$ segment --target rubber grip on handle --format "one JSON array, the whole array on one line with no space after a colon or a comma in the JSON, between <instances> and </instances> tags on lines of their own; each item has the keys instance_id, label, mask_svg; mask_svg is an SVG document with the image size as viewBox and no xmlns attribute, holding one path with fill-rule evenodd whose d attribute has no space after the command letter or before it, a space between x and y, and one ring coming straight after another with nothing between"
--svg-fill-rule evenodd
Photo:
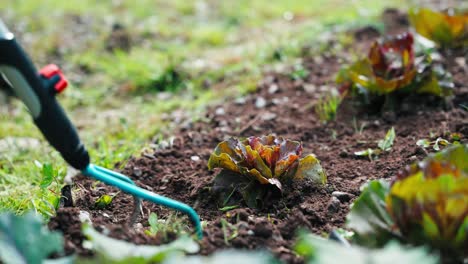
<instances>
[{"instance_id":1,"label":"rubber grip on handle","mask_svg":"<svg viewBox=\"0 0 468 264\"><path fill-rule=\"evenodd\" d=\"M26 104L30 111L35 123L49 143L55 148L70 165L79 170L85 169L90 162L88 153L84 146L81 142L75 128L68 118L51 91L53 83L49 80L42 78L27 55L13 37L3 38L0 37L0 70L20 99Z\"/></svg>"}]
</instances>

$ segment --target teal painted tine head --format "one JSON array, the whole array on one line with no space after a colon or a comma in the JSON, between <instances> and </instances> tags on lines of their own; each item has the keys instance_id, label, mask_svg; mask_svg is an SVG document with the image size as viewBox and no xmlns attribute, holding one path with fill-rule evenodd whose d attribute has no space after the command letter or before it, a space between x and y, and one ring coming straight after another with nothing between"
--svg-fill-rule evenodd
<instances>
[{"instance_id":1,"label":"teal painted tine head","mask_svg":"<svg viewBox=\"0 0 468 264\"><path fill-rule=\"evenodd\" d=\"M188 215L195 227L198 238L202 239L202 231L200 218L194 209L186 204L180 202L157 194L141 188L135 185L131 179L121 174L98 166L90 163L82 172L85 175L118 188L125 192L130 194L137 198L143 199L164 206L177 210Z\"/></svg>"}]
</instances>

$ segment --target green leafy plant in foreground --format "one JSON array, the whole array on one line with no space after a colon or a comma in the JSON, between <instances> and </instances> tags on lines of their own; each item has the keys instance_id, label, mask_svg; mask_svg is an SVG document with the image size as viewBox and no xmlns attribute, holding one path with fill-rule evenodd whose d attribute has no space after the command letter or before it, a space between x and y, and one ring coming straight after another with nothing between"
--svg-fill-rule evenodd
<instances>
[{"instance_id":1,"label":"green leafy plant in foreground","mask_svg":"<svg viewBox=\"0 0 468 264\"><path fill-rule=\"evenodd\" d=\"M360 59L351 65L342 69L339 73L336 80L339 86L339 90L342 97L350 96L363 98L364 103L368 104L385 95L385 103L391 107L395 102L394 97L398 95L418 93L432 94L441 97L448 96L452 94L453 83L451 81L451 75L438 65L433 62L431 55L426 53L418 54L415 52L413 35L410 33L405 33L400 35L388 37L374 42L370 49L367 57Z\"/></svg>"},{"instance_id":2,"label":"green leafy plant in foreground","mask_svg":"<svg viewBox=\"0 0 468 264\"><path fill-rule=\"evenodd\" d=\"M414 164L396 176L391 184L381 181L371 181L354 204L348 217L348 227L355 231L357 242L369 245L382 245L393 238L416 245L428 245L440 251L444 257L451 257L460 259L467 258L468 235L468 145L457 145L449 148L430 156L421 162Z\"/></svg>"},{"instance_id":3,"label":"green leafy plant in foreground","mask_svg":"<svg viewBox=\"0 0 468 264\"><path fill-rule=\"evenodd\" d=\"M199 246L193 239L188 236L184 235L171 243L157 246L151 245L137 245L124 241L111 238L101 234L88 225L86 223L83 227L83 233L88 237L88 247L90 248L96 253L97 263L159 263L165 260L169 257L180 255L187 253L195 253L199 251Z\"/></svg>"},{"instance_id":4,"label":"green leafy plant in foreground","mask_svg":"<svg viewBox=\"0 0 468 264\"><path fill-rule=\"evenodd\" d=\"M389 260L393 263L417 263L434 264L438 263L438 258L428 254L426 249L422 248L410 248L404 247L394 241L381 249L369 249L355 246L351 247L346 247L337 242L324 239L311 234L304 233L299 234L298 241L295 246L295 250L299 255L303 256L308 264L333 264L338 263L359 264L363 263L370 264L388 264Z\"/></svg>"},{"instance_id":5,"label":"green leafy plant in foreground","mask_svg":"<svg viewBox=\"0 0 468 264\"><path fill-rule=\"evenodd\" d=\"M0 215L0 262L7 263L26 263L31 264L40 263L53 253L60 253L63 249L63 243L62 236L56 232L50 232L42 222L33 212L21 216L17 216L11 213L4 213Z\"/></svg>"},{"instance_id":6,"label":"green leafy plant in foreground","mask_svg":"<svg viewBox=\"0 0 468 264\"><path fill-rule=\"evenodd\" d=\"M312 153L300 159L302 152L302 146L300 142L289 140L271 135L260 137L252 137L242 140L235 138L231 138L218 144L211 156L208 162L208 169L220 168L224 169L215 177L213 190L221 194L223 201L223 206L225 206L232 200L235 193L240 193L247 205L251 207L257 207L264 199L271 189L281 191L284 182L296 180L309 180L322 185L326 183L326 175L318 160Z\"/></svg>"},{"instance_id":7,"label":"green leafy plant in foreground","mask_svg":"<svg viewBox=\"0 0 468 264\"><path fill-rule=\"evenodd\" d=\"M394 128L392 127L391 129L387 131L385 138L378 141L378 148L373 149L369 148L365 150L355 152L354 154L357 156L367 156L372 162L373 157L380 155L382 152L386 152L390 151L393 144L396 136Z\"/></svg>"},{"instance_id":8,"label":"green leafy plant in foreground","mask_svg":"<svg viewBox=\"0 0 468 264\"><path fill-rule=\"evenodd\" d=\"M442 46L464 46L468 45L468 10L463 11L459 10L453 10L453 9L440 12L425 8L417 8L409 11L409 19L416 32L424 37L433 41Z\"/></svg>"},{"instance_id":9,"label":"green leafy plant in foreground","mask_svg":"<svg viewBox=\"0 0 468 264\"><path fill-rule=\"evenodd\" d=\"M165 264L177 264L181 263L188 264L234 264L240 263L245 264L277 264L282 263L277 260L268 252L259 250L255 251L237 250L232 250L228 250L218 251L214 253L209 256L183 256L169 258L168 260L163 262Z\"/></svg>"}]
</instances>

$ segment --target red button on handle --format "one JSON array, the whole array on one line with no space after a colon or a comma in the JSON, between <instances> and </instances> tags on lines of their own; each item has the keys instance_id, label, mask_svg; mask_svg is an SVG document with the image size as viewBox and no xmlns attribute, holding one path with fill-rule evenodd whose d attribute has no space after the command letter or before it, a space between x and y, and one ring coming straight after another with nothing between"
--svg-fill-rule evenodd
<instances>
[{"instance_id":1,"label":"red button on handle","mask_svg":"<svg viewBox=\"0 0 468 264\"><path fill-rule=\"evenodd\" d=\"M60 79L56 84L55 83L54 89L56 93L60 93L68 86L68 82L66 78L57 65L53 64L49 64L44 67L39 71L41 75L48 79L49 79L56 75L59 75Z\"/></svg>"}]
</instances>

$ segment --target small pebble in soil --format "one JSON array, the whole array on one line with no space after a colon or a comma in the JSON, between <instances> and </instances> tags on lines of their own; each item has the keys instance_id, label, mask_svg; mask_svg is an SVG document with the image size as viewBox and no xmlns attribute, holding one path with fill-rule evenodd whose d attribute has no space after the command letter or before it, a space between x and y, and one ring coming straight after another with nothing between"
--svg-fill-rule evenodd
<instances>
[{"instance_id":1,"label":"small pebble in soil","mask_svg":"<svg viewBox=\"0 0 468 264\"><path fill-rule=\"evenodd\" d=\"M142 170L140 168L136 167L135 167L133 171L133 173L136 177L140 177L142 174Z\"/></svg>"},{"instance_id":2,"label":"small pebble in soil","mask_svg":"<svg viewBox=\"0 0 468 264\"><path fill-rule=\"evenodd\" d=\"M92 222L90 217L90 213L86 211L80 211L79 214L79 218L80 222L85 223L90 223Z\"/></svg>"},{"instance_id":3,"label":"small pebble in soil","mask_svg":"<svg viewBox=\"0 0 468 264\"><path fill-rule=\"evenodd\" d=\"M332 196L337 197L339 201L344 202L348 202L353 196L352 194L344 192L338 191L334 191L332 194Z\"/></svg>"},{"instance_id":4,"label":"small pebble in soil","mask_svg":"<svg viewBox=\"0 0 468 264\"><path fill-rule=\"evenodd\" d=\"M328 208L328 212L332 214L338 211L339 211L341 202L340 201L337 197L333 196L332 197L329 203Z\"/></svg>"},{"instance_id":5,"label":"small pebble in soil","mask_svg":"<svg viewBox=\"0 0 468 264\"><path fill-rule=\"evenodd\" d=\"M228 126L228 124L227 120L222 120L219 122L219 126Z\"/></svg>"},{"instance_id":6,"label":"small pebble in soil","mask_svg":"<svg viewBox=\"0 0 468 264\"><path fill-rule=\"evenodd\" d=\"M159 142L155 148L156 149L166 149L172 146L172 142L170 142L166 140L163 140Z\"/></svg>"},{"instance_id":7,"label":"small pebble in soil","mask_svg":"<svg viewBox=\"0 0 468 264\"><path fill-rule=\"evenodd\" d=\"M225 132L224 133L230 132L230 128L226 126L224 126L217 129L221 132Z\"/></svg>"},{"instance_id":8,"label":"small pebble in soil","mask_svg":"<svg viewBox=\"0 0 468 264\"><path fill-rule=\"evenodd\" d=\"M319 91L322 92L327 92L331 90L329 86L325 85L321 85L319 88Z\"/></svg>"},{"instance_id":9,"label":"small pebble in soil","mask_svg":"<svg viewBox=\"0 0 468 264\"><path fill-rule=\"evenodd\" d=\"M143 226L141 223L136 223L135 225L134 223L134 228L136 231L140 231L143 230L144 227Z\"/></svg>"},{"instance_id":10,"label":"small pebble in soil","mask_svg":"<svg viewBox=\"0 0 468 264\"><path fill-rule=\"evenodd\" d=\"M240 221L237 225L237 227L239 231L243 230L247 230L247 231L249 230L249 226L247 222L243 221Z\"/></svg>"},{"instance_id":11,"label":"small pebble in soil","mask_svg":"<svg viewBox=\"0 0 468 264\"><path fill-rule=\"evenodd\" d=\"M267 103L267 101L262 97L258 97L255 102L255 107L260 109L265 107Z\"/></svg>"},{"instance_id":12,"label":"small pebble in soil","mask_svg":"<svg viewBox=\"0 0 468 264\"><path fill-rule=\"evenodd\" d=\"M274 113L270 112L267 112L261 116L262 120L267 121L269 121L274 119L278 116Z\"/></svg>"},{"instance_id":13,"label":"small pebble in soil","mask_svg":"<svg viewBox=\"0 0 468 264\"><path fill-rule=\"evenodd\" d=\"M223 107L219 107L215 110L215 114L218 115L224 115L225 113L225 109Z\"/></svg>"},{"instance_id":14,"label":"small pebble in soil","mask_svg":"<svg viewBox=\"0 0 468 264\"><path fill-rule=\"evenodd\" d=\"M323 64L324 62L324 58L321 56L317 56L313 58L314 62L317 64Z\"/></svg>"},{"instance_id":15,"label":"small pebble in soil","mask_svg":"<svg viewBox=\"0 0 468 264\"><path fill-rule=\"evenodd\" d=\"M246 103L246 101L245 97L240 97L234 100L235 104L242 105Z\"/></svg>"},{"instance_id":16,"label":"small pebble in soil","mask_svg":"<svg viewBox=\"0 0 468 264\"><path fill-rule=\"evenodd\" d=\"M259 86L263 85L267 85L271 83L275 82L275 76L270 75L265 77L264 78L264 79L260 81Z\"/></svg>"},{"instance_id":17,"label":"small pebble in soil","mask_svg":"<svg viewBox=\"0 0 468 264\"><path fill-rule=\"evenodd\" d=\"M274 98L272 99L272 103L275 105L279 105L288 103L289 101L289 97L285 96L286 97L278 98Z\"/></svg>"},{"instance_id":18,"label":"small pebble in soil","mask_svg":"<svg viewBox=\"0 0 468 264\"><path fill-rule=\"evenodd\" d=\"M264 129L262 127L254 125L253 127L252 125L252 129L255 131L261 131Z\"/></svg>"},{"instance_id":19,"label":"small pebble in soil","mask_svg":"<svg viewBox=\"0 0 468 264\"><path fill-rule=\"evenodd\" d=\"M273 84L269 86L268 91L269 94L273 94L277 92L279 89L277 84Z\"/></svg>"},{"instance_id":20,"label":"small pebble in soil","mask_svg":"<svg viewBox=\"0 0 468 264\"><path fill-rule=\"evenodd\" d=\"M310 94L314 94L316 93L317 87L313 84L305 84L303 87L303 88L305 92Z\"/></svg>"},{"instance_id":21,"label":"small pebble in soil","mask_svg":"<svg viewBox=\"0 0 468 264\"><path fill-rule=\"evenodd\" d=\"M283 237L281 235L278 231L274 232L273 231L272 239L275 241L284 241Z\"/></svg>"},{"instance_id":22,"label":"small pebble in soil","mask_svg":"<svg viewBox=\"0 0 468 264\"><path fill-rule=\"evenodd\" d=\"M200 157L198 156L191 156L191 160L196 162L200 161Z\"/></svg>"},{"instance_id":23,"label":"small pebble in soil","mask_svg":"<svg viewBox=\"0 0 468 264\"><path fill-rule=\"evenodd\" d=\"M457 65L463 68L467 66L466 61L467 60L463 57L459 57L455 58L455 63L456 61Z\"/></svg>"}]
</instances>

